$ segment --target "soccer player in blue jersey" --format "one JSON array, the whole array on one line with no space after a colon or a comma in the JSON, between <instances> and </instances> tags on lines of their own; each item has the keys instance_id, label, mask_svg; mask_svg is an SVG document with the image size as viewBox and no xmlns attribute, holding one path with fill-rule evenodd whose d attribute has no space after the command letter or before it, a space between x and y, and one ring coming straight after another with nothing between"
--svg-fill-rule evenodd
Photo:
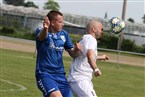
<instances>
[{"instance_id":1,"label":"soccer player in blue jersey","mask_svg":"<svg viewBox=\"0 0 145 97\"><path fill-rule=\"evenodd\" d=\"M72 44L71 40L68 34L69 33L62 29L63 25L63 15L61 12L57 11L50 11L47 15L45 19L44 18L43 27L41 28L37 28L36 31L36 43L37 51L36 70L36 79L38 88L42 91L44 97L72 97L72 94L66 77L64 68L62 55L64 49L68 52L71 57L76 57L79 48L78 48Z\"/></svg>"}]
</instances>

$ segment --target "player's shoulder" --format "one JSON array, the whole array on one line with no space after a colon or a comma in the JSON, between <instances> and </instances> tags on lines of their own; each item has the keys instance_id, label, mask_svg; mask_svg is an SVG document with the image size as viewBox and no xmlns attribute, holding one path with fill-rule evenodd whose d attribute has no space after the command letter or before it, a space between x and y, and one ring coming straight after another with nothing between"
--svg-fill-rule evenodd
<instances>
[{"instance_id":1,"label":"player's shoulder","mask_svg":"<svg viewBox=\"0 0 145 97\"><path fill-rule=\"evenodd\" d=\"M67 36L69 36L67 31L63 29L59 32L60 37L61 36L69 37Z\"/></svg>"},{"instance_id":2,"label":"player's shoulder","mask_svg":"<svg viewBox=\"0 0 145 97\"><path fill-rule=\"evenodd\" d=\"M66 34L67 34L69 33L65 30L63 29L62 28L61 33Z\"/></svg>"},{"instance_id":3,"label":"player's shoulder","mask_svg":"<svg viewBox=\"0 0 145 97\"><path fill-rule=\"evenodd\" d=\"M93 37L93 36L89 34L85 34L87 35L83 35L83 39L89 40L94 38Z\"/></svg>"},{"instance_id":4,"label":"player's shoulder","mask_svg":"<svg viewBox=\"0 0 145 97\"><path fill-rule=\"evenodd\" d=\"M89 34L85 34L87 35L83 35L82 40L83 42L88 43L96 43L96 39L91 35Z\"/></svg>"}]
</instances>

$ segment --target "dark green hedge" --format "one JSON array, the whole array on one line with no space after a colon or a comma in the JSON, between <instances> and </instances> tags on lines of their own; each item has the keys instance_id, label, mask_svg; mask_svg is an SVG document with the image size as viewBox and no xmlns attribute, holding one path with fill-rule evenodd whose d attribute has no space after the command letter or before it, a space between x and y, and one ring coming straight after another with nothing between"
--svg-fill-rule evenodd
<instances>
[{"instance_id":1,"label":"dark green hedge","mask_svg":"<svg viewBox=\"0 0 145 97\"><path fill-rule=\"evenodd\" d=\"M31 40L35 40L35 35L34 31L30 31L26 29L18 29L10 27L0 27L0 35L8 36L13 37L22 38ZM101 48L112 49L116 50L117 49L118 37L119 36L112 35L108 33L104 33L103 37L98 41L98 47ZM141 53L145 53L145 45L141 46L137 46L134 41L132 41L128 39L123 39L121 47L121 50L126 51ZM81 40L82 35L74 34L70 34L70 36L72 40L73 44L78 41Z\"/></svg>"}]
</instances>

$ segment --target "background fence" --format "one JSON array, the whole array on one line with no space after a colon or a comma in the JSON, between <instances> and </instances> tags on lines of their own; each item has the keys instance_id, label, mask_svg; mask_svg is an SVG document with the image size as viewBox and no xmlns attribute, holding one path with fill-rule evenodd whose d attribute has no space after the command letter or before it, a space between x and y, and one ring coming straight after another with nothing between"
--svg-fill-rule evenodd
<instances>
[{"instance_id":1,"label":"background fence","mask_svg":"<svg viewBox=\"0 0 145 97\"><path fill-rule=\"evenodd\" d=\"M0 21L0 26L6 26L18 28L22 28L30 30L32 30L33 33L36 28L37 27L42 26L42 22L44 18L49 11L50 10L43 10L43 11L38 9L32 8L27 8L18 6L18 7L10 5L2 5L1 7L0 5L0 10L1 16ZM85 26L89 20L95 19L101 22L102 22L103 26L104 26L104 30L107 30L107 25L108 19L104 19L95 17L90 17L78 15L70 14L66 13L62 13L64 14L64 29L66 29L69 33L80 34L82 35L85 34ZM124 38L126 39L130 39L134 41L137 45L141 45L140 46L145 44L145 25L143 24L139 24L126 22L126 27L124 31ZM144 54L134 53L132 51L132 54L137 54L143 56L145 56ZM105 50L109 51L113 52L112 51L113 50L106 49ZM145 63L144 61L144 60L140 62L143 64ZM117 51L113 51L114 52L120 52L116 50ZM123 53L127 53L129 52L125 52ZM24 31L23 33L25 33ZM101 48L100 49L101 51Z\"/></svg>"},{"instance_id":2,"label":"background fence","mask_svg":"<svg viewBox=\"0 0 145 97\"><path fill-rule=\"evenodd\" d=\"M34 8L27 8L19 6L18 7L10 5L1 5L0 8L1 17L0 19L1 21L0 26L7 26L22 27L31 30L35 30L37 26L42 26L42 21L43 19L49 11L50 10L41 10ZM103 26L104 26L104 30L107 30L107 23L109 19L105 19L94 17L90 17L78 15L76 15L69 13L63 13L64 15L64 23L66 27L70 32L78 34L84 34L84 29L87 22L93 19L95 19L101 22L102 22ZM134 23L126 22L126 27L124 31L124 38L133 40L137 45L141 45L140 46L145 44L145 25L143 24ZM70 26L72 27L68 27L68 25ZM76 30L77 28L77 32Z\"/></svg>"}]
</instances>

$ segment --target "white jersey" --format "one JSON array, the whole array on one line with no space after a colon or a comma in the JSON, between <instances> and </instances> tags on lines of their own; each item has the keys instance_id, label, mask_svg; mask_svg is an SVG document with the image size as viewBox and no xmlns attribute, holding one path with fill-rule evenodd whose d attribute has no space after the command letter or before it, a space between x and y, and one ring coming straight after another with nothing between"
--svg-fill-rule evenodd
<instances>
[{"instance_id":1,"label":"white jersey","mask_svg":"<svg viewBox=\"0 0 145 97\"><path fill-rule=\"evenodd\" d=\"M73 59L70 70L69 71L68 77L68 81L71 82L83 80L87 80L85 79L91 80L92 78L92 74L93 70L88 62L87 53L89 49L91 49L95 52L94 59L96 62L97 54L97 42L95 38L91 35L90 34L86 34L86 36L85 34L80 42L81 46L82 47L81 52L79 56Z\"/></svg>"}]
</instances>

